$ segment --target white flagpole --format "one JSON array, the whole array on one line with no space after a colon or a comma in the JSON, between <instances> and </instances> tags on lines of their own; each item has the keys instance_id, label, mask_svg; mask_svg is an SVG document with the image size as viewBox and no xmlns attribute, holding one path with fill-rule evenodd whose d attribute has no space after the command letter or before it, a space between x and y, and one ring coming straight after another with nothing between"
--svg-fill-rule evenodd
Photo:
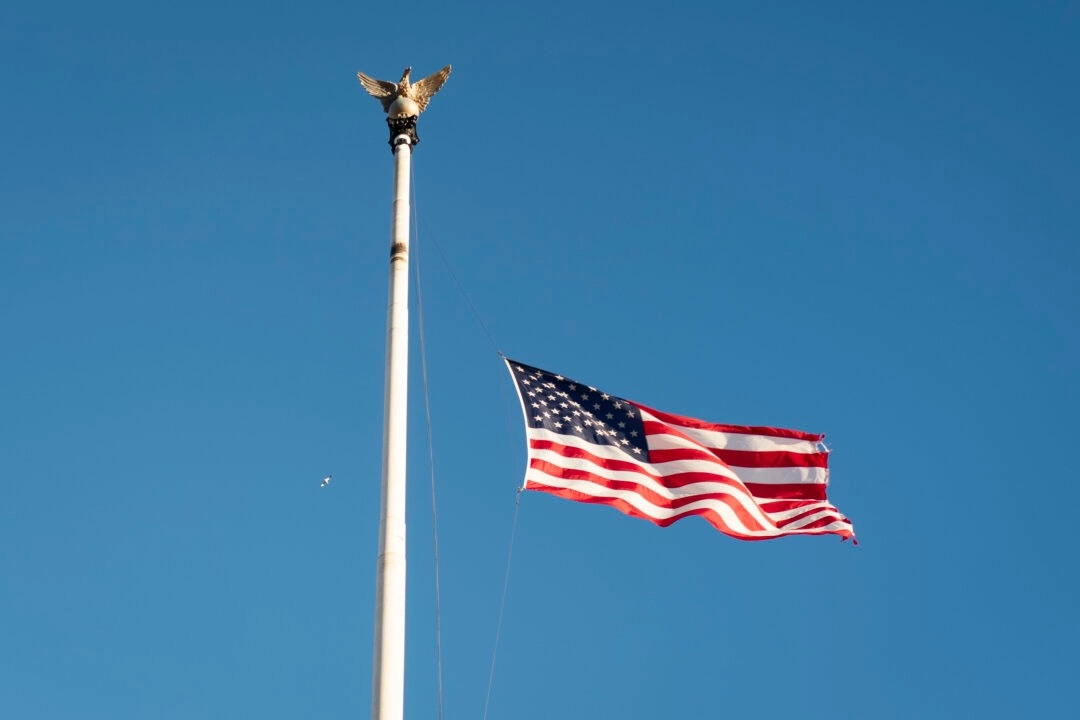
<instances>
[{"instance_id":1,"label":"white flagpole","mask_svg":"<svg viewBox=\"0 0 1080 720\"><path fill-rule=\"evenodd\" d=\"M404 707L406 588L406 464L408 356L408 297L409 203L412 148L420 141L416 132L416 121L432 96L443 86L452 69L448 66L414 84L409 79L412 68L406 68L399 83L382 81L358 72L358 79L366 91L380 101L386 113L395 165L393 211L392 216L384 412L384 426L379 543L377 567L373 667L372 720L402 720Z\"/></svg>"},{"instance_id":2,"label":"white flagpole","mask_svg":"<svg viewBox=\"0 0 1080 720\"><path fill-rule=\"evenodd\" d=\"M408 269L411 153L415 135L415 131L394 135L391 140L395 161L394 190L390 256L389 298L384 406L384 426L379 543L376 589L372 715L373 720L403 720L404 694L406 586L406 461L408 349ZM396 129L391 122L392 135Z\"/></svg>"}]
</instances>

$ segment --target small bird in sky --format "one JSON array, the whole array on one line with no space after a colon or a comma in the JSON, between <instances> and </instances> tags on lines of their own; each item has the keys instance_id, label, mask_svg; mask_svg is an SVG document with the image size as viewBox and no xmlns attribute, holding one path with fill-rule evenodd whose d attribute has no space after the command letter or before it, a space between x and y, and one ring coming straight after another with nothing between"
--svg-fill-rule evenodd
<instances>
[{"instance_id":1,"label":"small bird in sky","mask_svg":"<svg viewBox=\"0 0 1080 720\"><path fill-rule=\"evenodd\" d=\"M331 480L332 476L333 475L327 475L327 476L323 478L319 487L324 488L328 486Z\"/></svg>"}]
</instances>

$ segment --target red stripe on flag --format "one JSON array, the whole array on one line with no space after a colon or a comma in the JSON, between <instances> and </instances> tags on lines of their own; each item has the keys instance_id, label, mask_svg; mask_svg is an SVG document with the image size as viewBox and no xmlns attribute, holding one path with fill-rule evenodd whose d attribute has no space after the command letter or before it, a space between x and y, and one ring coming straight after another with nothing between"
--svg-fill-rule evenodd
<instances>
[{"instance_id":1,"label":"red stripe on flag","mask_svg":"<svg viewBox=\"0 0 1080 720\"><path fill-rule=\"evenodd\" d=\"M706 459L718 460L731 467L763 468L810 467L828 468L828 455L823 453L805 453L774 451L760 452L717 449L699 447L650 449L648 458L653 462L667 462L679 460Z\"/></svg>"},{"instance_id":2,"label":"red stripe on flag","mask_svg":"<svg viewBox=\"0 0 1080 720\"><path fill-rule=\"evenodd\" d=\"M630 403L635 406L646 411L661 420L672 424L697 429L723 433L732 433L750 435L759 435L782 438L798 439L813 442L819 442L826 436L822 434L815 434L796 430L763 426L748 426L713 423L689 417L658 411L652 408L635 402Z\"/></svg>"},{"instance_id":3,"label":"red stripe on flag","mask_svg":"<svg viewBox=\"0 0 1080 720\"><path fill-rule=\"evenodd\" d=\"M724 462L731 466L763 468L802 467L828 467L828 453L806 453L775 451L758 452L722 449L712 449L713 453Z\"/></svg>"},{"instance_id":4,"label":"red stripe on flag","mask_svg":"<svg viewBox=\"0 0 1080 720\"><path fill-rule=\"evenodd\" d=\"M787 499L826 500L827 484L821 483L775 484L753 483L744 483L751 495L761 499Z\"/></svg>"},{"instance_id":5,"label":"red stripe on flag","mask_svg":"<svg viewBox=\"0 0 1080 720\"><path fill-rule=\"evenodd\" d=\"M695 508L666 519L658 520L642 512L621 498L608 498L592 496L575 490L549 486L530 480L526 482L525 489L542 492L573 501L610 506L629 516L645 520L662 527L666 527L686 517L698 515L720 532L736 539L751 541L767 540L787 534L804 534L811 535L836 534L845 539L854 537L850 529L823 529L829 525L836 522L843 522L850 525L849 521L838 515L831 518L824 518L794 531L780 532L776 535L750 535L739 532L725 524L720 515L710 508Z\"/></svg>"}]
</instances>

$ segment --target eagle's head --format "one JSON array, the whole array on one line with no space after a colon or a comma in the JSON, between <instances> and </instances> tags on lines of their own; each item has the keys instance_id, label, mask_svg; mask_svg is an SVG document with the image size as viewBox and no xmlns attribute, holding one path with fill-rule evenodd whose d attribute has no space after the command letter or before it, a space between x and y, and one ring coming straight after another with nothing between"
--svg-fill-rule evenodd
<instances>
[{"instance_id":1,"label":"eagle's head","mask_svg":"<svg viewBox=\"0 0 1080 720\"><path fill-rule=\"evenodd\" d=\"M401 79L398 84L400 89L404 90L410 87L409 77L411 72L412 67L407 67L404 71Z\"/></svg>"}]
</instances>

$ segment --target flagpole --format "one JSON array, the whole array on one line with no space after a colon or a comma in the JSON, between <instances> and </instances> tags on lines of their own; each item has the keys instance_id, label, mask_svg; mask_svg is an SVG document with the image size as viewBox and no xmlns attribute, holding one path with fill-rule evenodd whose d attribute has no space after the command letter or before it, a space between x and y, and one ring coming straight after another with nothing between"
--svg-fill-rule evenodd
<instances>
[{"instance_id":1,"label":"flagpole","mask_svg":"<svg viewBox=\"0 0 1080 720\"><path fill-rule=\"evenodd\" d=\"M373 672L372 720L402 720L404 699L405 621L406 601L406 443L407 421L409 200L412 146L416 140L414 117L410 128L395 119L389 119L395 170L391 236L386 368L384 395L384 424L379 543L377 567Z\"/></svg>"},{"instance_id":2,"label":"flagpole","mask_svg":"<svg viewBox=\"0 0 1080 720\"><path fill-rule=\"evenodd\" d=\"M390 131L390 144L394 158L394 180L391 237L385 380L379 543L377 567L373 662L372 719L377 720L403 720L404 695L406 594L406 497L408 350L408 299L409 203L412 149L419 141L415 126L419 115L450 74L452 68L448 65L432 75L414 83L410 82L411 68L406 68L399 82L381 81L358 71L357 76L363 88L383 105Z\"/></svg>"}]
</instances>

